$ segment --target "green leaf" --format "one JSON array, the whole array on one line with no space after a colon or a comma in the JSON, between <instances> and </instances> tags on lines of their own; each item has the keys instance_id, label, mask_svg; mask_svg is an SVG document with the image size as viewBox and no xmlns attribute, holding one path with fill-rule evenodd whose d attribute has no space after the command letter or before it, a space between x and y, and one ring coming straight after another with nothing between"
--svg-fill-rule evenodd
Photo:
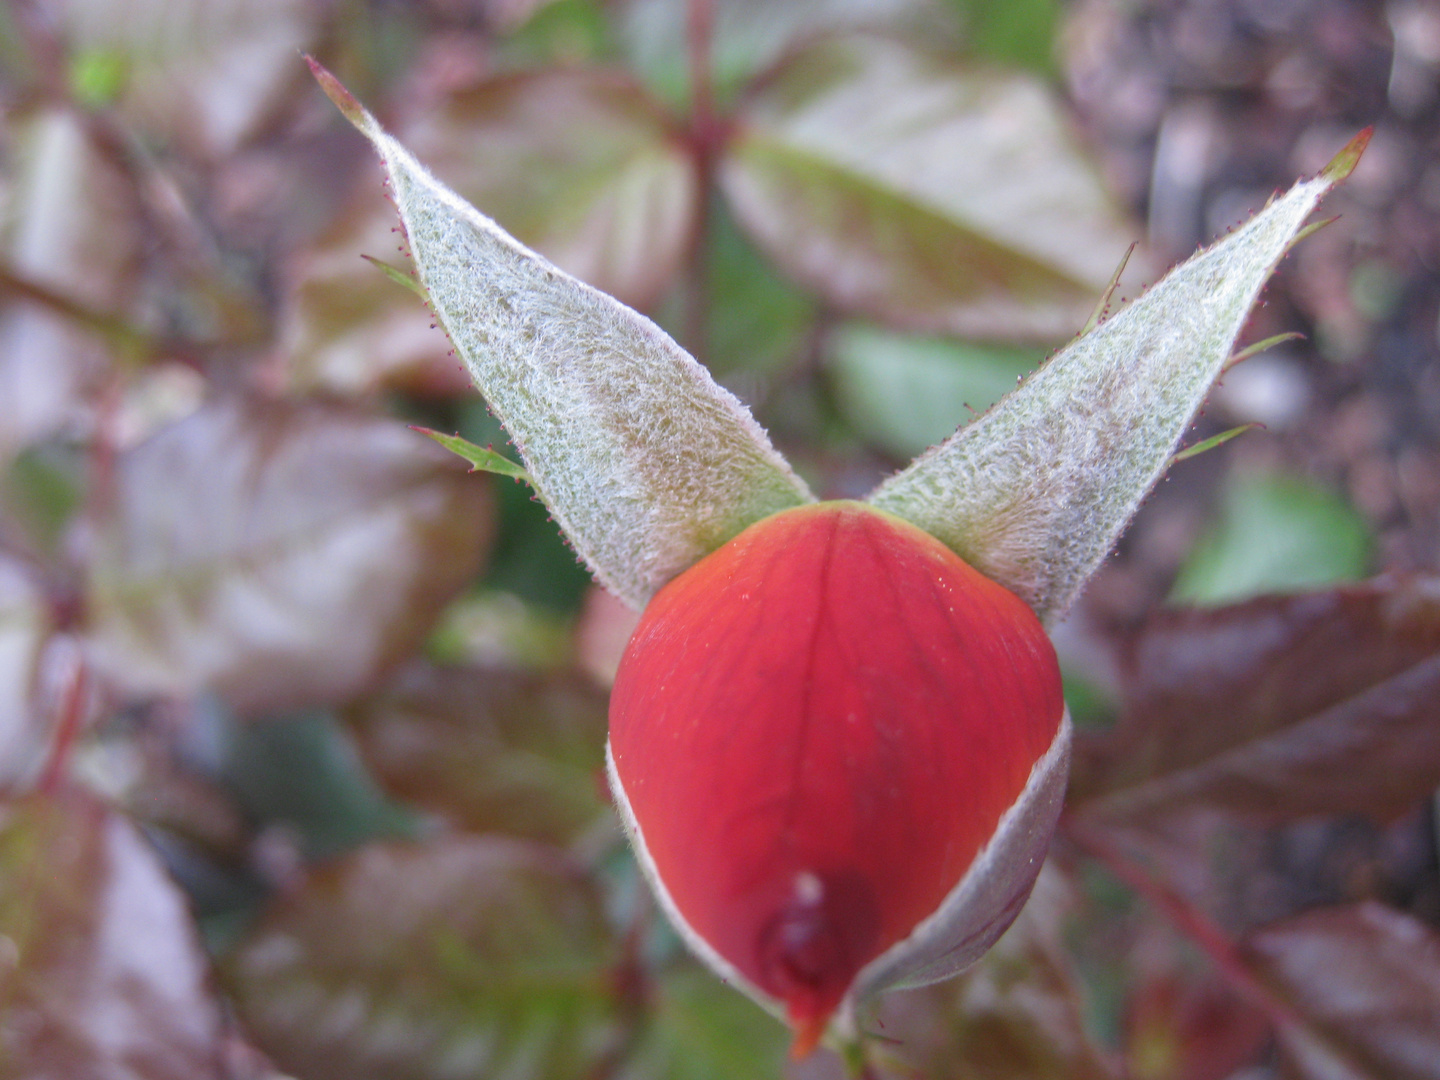
<instances>
[{"instance_id":1,"label":"green leaf","mask_svg":"<svg viewBox=\"0 0 1440 1080\"><path fill-rule=\"evenodd\" d=\"M88 108L100 108L111 104L123 89L128 73L128 62L126 56L104 49L80 52L71 58L69 76L71 91L78 102Z\"/></svg>"},{"instance_id":2,"label":"green leaf","mask_svg":"<svg viewBox=\"0 0 1440 1080\"><path fill-rule=\"evenodd\" d=\"M758 0L710 0L713 17L711 61L716 98L725 103L740 95L782 56L816 37L860 30L905 34L921 41L957 42L960 21L944 0L784 0L783 4ZM667 100L681 106L688 101L691 86L687 47L689 28L687 6L668 0L630 0L618 9L619 35L631 65Z\"/></svg>"},{"instance_id":3,"label":"green leaf","mask_svg":"<svg viewBox=\"0 0 1440 1080\"><path fill-rule=\"evenodd\" d=\"M707 367L721 378L757 379L764 388L804 351L817 317L816 305L753 247L719 200L714 200L708 226L703 283L706 318L706 343L703 358Z\"/></svg>"},{"instance_id":4,"label":"green leaf","mask_svg":"<svg viewBox=\"0 0 1440 1080\"><path fill-rule=\"evenodd\" d=\"M1341 496L1299 477L1260 475L1232 479L1224 491L1219 517L1201 536L1182 567L1171 594L1172 601L1196 604L1220 604L1267 593L1295 591L1363 578L1369 567L1372 542L1367 522Z\"/></svg>"},{"instance_id":5,"label":"green leaf","mask_svg":"<svg viewBox=\"0 0 1440 1080\"><path fill-rule=\"evenodd\" d=\"M789 57L740 109L735 137L722 164L721 183L739 221L775 261L836 306L908 329L973 338L1061 341L1079 327L1132 237L1070 135L1058 102L1045 84L1025 74L967 66L876 36L825 38Z\"/></svg>"},{"instance_id":6,"label":"green leaf","mask_svg":"<svg viewBox=\"0 0 1440 1080\"><path fill-rule=\"evenodd\" d=\"M1271 348L1289 341L1305 339L1305 334L1291 331L1274 335L1253 343L1233 354L1226 363L1225 371ZM1301 230L1302 233L1308 230Z\"/></svg>"},{"instance_id":7,"label":"green leaf","mask_svg":"<svg viewBox=\"0 0 1440 1080\"><path fill-rule=\"evenodd\" d=\"M509 432L541 496L581 556L609 589L638 608L668 580L763 516L810 500L808 491L745 409L651 321L555 268L517 242L433 178L325 73L321 83L382 154L422 281L479 390Z\"/></svg>"},{"instance_id":8,"label":"green leaf","mask_svg":"<svg viewBox=\"0 0 1440 1080\"><path fill-rule=\"evenodd\" d=\"M346 733L329 713L309 712L241 722L223 714L215 720L224 725L225 747L219 774L250 818L262 824L282 824L296 833L306 856L314 860L332 857L373 839L412 836L417 827L412 814L387 801L365 769Z\"/></svg>"},{"instance_id":9,"label":"green leaf","mask_svg":"<svg viewBox=\"0 0 1440 1080\"><path fill-rule=\"evenodd\" d=\"M617 1075L617 1080L730 1080L784 1076L788 1036L786 1029L749 1000L689 959L683 959L656 980L651 1014L644 1035Z\"/></svg>"},{"instance_id":10,"label":"green leaf","mask_svg":"<svg viewBox=\"0 0 1440 1080\"><path fill-rule=\"evenodd\" d=\"M1025 67L1042 74L1049 74L1055 67L1055 41L1060 12L1059 0L951 0L966 13L966 42L976 55L998 62Z\"/></svg>"},{"instance_id":11,"label":"green leaf","mask_svg":"<svg viewBox=\"0 0 1440 1080\"><path fill-rule=\"evenodd\" d=\"M491 565L484 578L485 587L514 595L523 601L554 613L570 613L578 608L585 592L592 584L591 576L568 544L541 502L524 485L501 485L496 495L500 513L500 535Z\"/></svg>"},{"instance_id":12,"label":"green leaf","mask_svg":"<svg viewBox=\"0 0 1440 1080\"><path fill-rule=\"evenodd\" d=\"M874 505L906 519L941 539L979 570L1019 594L1048 622L1062 613L1113 545L1144 497L1167 468L1176 445L1227 362L1261 288L1320 198L1333 186L1339 174L1331 172L1299 184L1218 243L1178 267L1121 312L1068 345L991 411L881 485L869 498Z\"/></svg>"},{"instance_id":13,"label":"green leaf","mask_svg":"<svg viewBox=\"0 0 1440 1080\"><path fill-rule=\"evenodd\" d=\"M526 672L557 673L572 666L575 650L573 614L544 603L529 603L512 593L488 588L468 594L449 606L426 646L426 655L436 663L448 665L478 664Z\"/></svg>"},{"instance_id":14,"label":"green leaf","mask_svg":"<svg viewBox=\"0 0 1440 1080\"><path fill-rule=\"evenodd\" d=\"M33 445L17 455L6 465L0 462L0 515L10 533L9 546L44 560L58 558L67 527L82 506L85 462L82 450L71 443L56 440Z\"/></svg>"},{"instance_id":15,"label":"green leaf","mask_svg":"<svg viewBox=\"0 0 1440 1080\"><path fill-rule=\"evenodd\" d=\"M578 609L585 593L593 584L593 579L529 484L497 484L495 490L499 521L497 542L481 584L485 590L514 596L533 608L543 609L543 615L569 615ZM472 395L458 407L457 426L467 440L483 446L505 442L504 430L482 401Z\"/></svg>"},{"instance_id":16,"label":"green leaf","mask_svg":"<svg viewBox=\"0 0 1440 1080\"><path fill-rule=\"evenodd\" d=\"M593 63L613 52L612 19L608 19L603 0L542 0L520 6L524 21L491 45L505 64L519 68L537 69L568 64ZM508 8L503 20L508 24L514 17Z\"/></svg>"},{"instance_id":17,"label":"green leaf","mask_svg":"<svg viewBox=\"0 0 1440 1080\"><path fill-rule=\"evenodd\" d=\"M1237 437L1249 431L1264 426L1255 422L1251 422L1219 433L1174 453L1171 458L1172 465L1201 455L1224 444Z\"/></svg>"},{"instance_id":18,"label":"green leaf","mask_svg":"<svg viewBox=\"0 0 1440 1080\"><path fill-rule=\"evenodd\" d=\"M471 463L471 472L483 471L510 477L530 483L529 474L521 467L507 458L491 449L480 447L457 435L449 436L427 428L411 425L412 429L422 434Z\"/></svg>"},{"instance_id":19,"label":"green leaf","mask_svg":"<svg viewBox=\"0 0 1440 1080\"><path fill-rule=\"evenodd\" d=\"M423 287L414 275L370 255L362 254L363 258L381 272L385 277L418 297L423 301L428 303L428 298Z\"/></svg>"},{"instance_id":20,"label":"green leaf","mask_svg":"<svg viewBox=\"0 0 1440 1080\"><path fill-rule=\"evenodd\" d=\"M854 323L837 329L829 340L829 362L841 411L860 433L899 458L908 459L946 438L955 430L956 418L983 412L1016 386L1017 380L1034 369L1044 356L1038 351L914 337Z\"/></svg>"},{"instance_id":21,"label":"green leaf","mask_svg":"<svg viewBox=\"0 0 1440 1080\"><path fill-rule=\"evenodd\" d=\"M445 1080L461 1076L539 1080L596 1075L620 1040L622 1030L607 971L616 958L594 887L552 848L493 837L446 836L423 845L376 844L310 878L302 888L278 901L224 967L225 980L252 1039L283 1071L312 1080Z\"/></svg>"}]
</instances>

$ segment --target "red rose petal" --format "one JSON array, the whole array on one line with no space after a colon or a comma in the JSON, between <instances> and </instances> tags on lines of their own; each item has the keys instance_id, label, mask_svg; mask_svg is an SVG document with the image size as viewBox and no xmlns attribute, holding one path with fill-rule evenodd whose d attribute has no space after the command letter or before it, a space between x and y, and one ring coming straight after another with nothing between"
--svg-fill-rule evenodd
<instances>
[{"instance_id":1,"label":"red rose petal","mask_svg":"<svg viewBox=\"0 0 1440 1080\"><path fill-rule=\"evenodd\" d=\"M930 535L858 503L823 503L767 517L670 583L650 602L624 655L612 694L610 746L615 777L654 873L687 927L755 989L784 1004L801 1052L814 1045L862 967L911 933L951 892L1024 790L1036 761L1055 743L1064 711L1057 661L1042 627L1024 602L971 568Z\"/></svg>"}]
</instances>

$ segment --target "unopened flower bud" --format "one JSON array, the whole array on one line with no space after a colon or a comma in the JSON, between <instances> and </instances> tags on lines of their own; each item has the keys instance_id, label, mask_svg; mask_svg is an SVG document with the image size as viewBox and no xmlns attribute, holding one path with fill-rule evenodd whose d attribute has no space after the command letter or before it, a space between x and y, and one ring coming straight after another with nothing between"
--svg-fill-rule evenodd
<instances>
[{"instance_id":1,"label":"unopened flower bud","mask_svg":"<svg viewBox=\"0 0 1440 1080\"><path fill-rule=\"evenodd\" d=\"M829 502L786 511L762 520L676 578L650 602L621 662L611 702L610 773L616 799L660 902L694 950L727 978L788 1020L796 1032L795 1052L806 1053L851 1003L886 986L927 983L954 973L978 958L1017 915L1038 873L1063 797L1070 734L1055 653L1037 618L1019 598L975 571L935 538L897 518L855 502Z\"/></svg>"}]
</instances>

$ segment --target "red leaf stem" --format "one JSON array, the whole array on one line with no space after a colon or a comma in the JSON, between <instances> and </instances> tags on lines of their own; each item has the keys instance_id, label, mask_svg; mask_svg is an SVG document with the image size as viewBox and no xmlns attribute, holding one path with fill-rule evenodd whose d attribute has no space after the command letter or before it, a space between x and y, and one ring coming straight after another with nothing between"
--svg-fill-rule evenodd
<instances>
[{"instance_id":1,"label":"red leaf stem","mask_svg":"<svg viewBox=\"0 0 1440 1080\"><path fill-rule=\"evenodd\" d=\"M1113 875L1162 912L1175 928L1204 952L1242 998L1264 1011L1277 1027L1302 1027L1303 1020L1293 1007L1257 978L1243 958L1239 949L1218 924L1177 890L1157 878L1123 851L1103 830L1068 813L1062 820L1061 830L1080 850L1106 867Z\"/></svg>"},{"instance_id":2,"label":"red leaf stem","mask_svg":"<svg viewBox=\"0 0 1440 1080\"><path fill-rule=\"evenodd\" d=\"M711 0L689 0L687 7L687 47L692 96L691 106L693 127L697 134L708 135L713 127L715 113L713 93L712 48L714 13Z\"/></svg>"},{"instance_id":3,"label":"red leaf stem","mask_svg":"<svg viewBox=\"0 0 1440 1080\"><path fill-rule=\"evenodd\" d=\"M688 275L690 280L684 316L685 346L696 356L704 359L709 290L705 280L705 253L708 230L709 200L714 187L715 164L721 138L715 114L712 59L714 12L711 0L687 0L687 35L688 66L691 85L691 107L688 143L694 161L696 181L699 194L698 208L688 251Z\"/></svg>"},{"instance_id":4,"label":"red leaf stem","mask_svg":"<svg viewBox=\"0 0 1440 1080\"><path fill-rule=\"evenodd\" d=\"M55 795L61 787L74 746L77 741L84 717L88 678L84 657L76 655L71 676L62 700L51 751L39 784L39 790L46 795Z\"/></svg>"}]
</instances>

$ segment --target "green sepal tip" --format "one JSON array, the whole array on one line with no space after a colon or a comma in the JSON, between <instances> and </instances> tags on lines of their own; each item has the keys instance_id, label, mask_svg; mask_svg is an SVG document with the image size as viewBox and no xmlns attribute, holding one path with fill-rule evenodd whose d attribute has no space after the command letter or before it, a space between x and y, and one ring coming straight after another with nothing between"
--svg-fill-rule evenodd
<instances>
[{"instance_id":1,"label":"green sepal tip","mask_svg":"<svg viewBox=\"0 0 1440 1080\"><path fill-rule=\"evenodd\" d=\"M417 425L411 425L411 429L430 438L440 445L472 464L471 472L487 472L511 477L533 485L530 475L522 466L492 449L480 447L457 435L449 435Z\"/></svg>"},{"instance_id":2,"label":"green sepal tip","mask_svg":"<svg viewBox=\"0 0 1440 1080\"><path fill-rule=\"evenodd\" d=\"M1336 184L1348 177L1357 165L1374 132L1373 126L1364 129L1342 148L1320 173L1321 178Z\"/></svg>"},{"instance_id":3,"label":"green sepal tip","mask_svg":"<svg viewBox=\"0 0 1440 1080\"><path fill-rule=\"evenodd\" d=\"M1173 454L1170 460L1171 465L1197 456L1215 448L1246 432L1256 428L1263 428L1264 425L1257 422L1252 422L1225 431L1201 441Z\"/></svg>"}]
</instances>

